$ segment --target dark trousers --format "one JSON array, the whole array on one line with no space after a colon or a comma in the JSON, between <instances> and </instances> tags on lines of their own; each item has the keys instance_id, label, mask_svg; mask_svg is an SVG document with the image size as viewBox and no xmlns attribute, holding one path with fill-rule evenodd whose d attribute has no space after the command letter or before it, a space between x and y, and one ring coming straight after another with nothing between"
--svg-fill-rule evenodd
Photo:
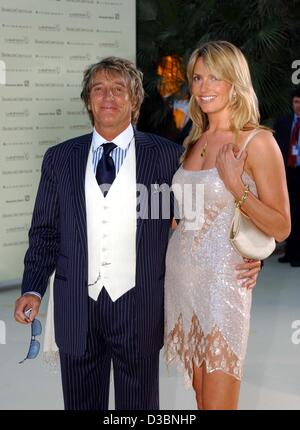
<instances>
[{"instance_id":1,"label":"dark trousers","mask_svg":"<svg viewBox=\"0 0 300 430\"><path fill-rule=\"evenodd\" d=\"M289 194L291 214L291 222L292 226L290 235L287 240L286 245L286 255L291 261L300 262L300 167L292 168L288 167L287 172L287 181Z\"/></svg>"},{"instance_id":2,"label":"dark trousers","mask_svg":"<svg viewBox=\"0 0 300 430\"><path fill-rule=\"evenodd\" d=\"M114 303L110 298L103 287L97 302L89 298L89 330L86 354L81 357L71 356L60 352L62 381L64 400L66 410L108 410L111 363L113 364L115 395L115 409L120 410L154 410L159 409L159 351L151 355L140 357L137 352L136 339L135 309L134 302L134 289L128 292Z\"/></svg>"}]
</instances>

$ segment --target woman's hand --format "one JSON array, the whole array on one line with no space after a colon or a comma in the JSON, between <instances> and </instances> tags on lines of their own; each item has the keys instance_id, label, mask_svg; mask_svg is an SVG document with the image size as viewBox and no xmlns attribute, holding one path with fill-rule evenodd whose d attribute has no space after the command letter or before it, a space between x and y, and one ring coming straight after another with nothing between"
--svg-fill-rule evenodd
<instances>
[{"instance_id":1,"label":"woman's hand","mask_svg":"<svg viewBox=\"0 0 300 430\"><path fill-rule=\"evenodd\" d=\"M255 287L258 275L261 269L261 261L244 258L244 262L236 266L236 274L238 281L242 287L244 287L248 289L252 289Z\"/></svg>"},{"instance_id":2,"label":"woman's hand","mask_svg":"<svg viewBox=\"0 0 300 430\"><path fill-rule=\"evenodd\" d=\"M241 155L237 158L239 154L237 147L230 143L222 146L222 148L220 149L216 159L216 166L218 173L224 184L227 189L234 194L236 194L237 186L240 190L241 182L241 176L243 172L244 168L245 161L247 157L246 151L242 151Z\"/></svg>"}]
</instances>

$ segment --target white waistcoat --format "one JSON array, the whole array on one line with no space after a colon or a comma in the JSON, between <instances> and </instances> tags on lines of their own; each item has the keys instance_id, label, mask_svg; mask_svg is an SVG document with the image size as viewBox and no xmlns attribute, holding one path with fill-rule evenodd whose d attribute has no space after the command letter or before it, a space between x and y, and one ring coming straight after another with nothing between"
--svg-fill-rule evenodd
<instances>
[{"instance_id":1,"label":"white waistcoat","mask_svg":"<svg viewBox=\"0 0 300 430\"><path fill-rule=\"evenodd\" d=\"M136 227L137 223L136 214L136 169L135 144L132 142L122 165L105 199L96 181L92 163L92 148L90 151L87 165L85 181L85 189L87 220L88 264L88 293L92 299L96 300L103 286L114 302L129 290L135 286L136 262Z\"/></svg>"}]
</instances>

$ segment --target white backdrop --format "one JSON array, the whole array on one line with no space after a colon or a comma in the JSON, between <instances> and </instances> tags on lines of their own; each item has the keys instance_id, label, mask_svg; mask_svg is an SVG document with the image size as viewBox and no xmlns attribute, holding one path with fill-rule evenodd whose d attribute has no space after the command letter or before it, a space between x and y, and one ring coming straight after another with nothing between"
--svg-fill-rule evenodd
<instances>
[{"instance_id":1,"label":"white backdrop","mask_svg":"<svg viewBox=\"0 0 300 430\"><path fill-rule=\"evenodd\" d=\"M87 133L91 128L89 119L80 100L81 82L84 68L89 65L111 55L121 56L135 61L136 45L136 10L135 0L100 1L96 0L0 0L0 128L1 166L0 213L1 218L0 231L0 287L18 283L22 277L24 253L27 247L27 239L35 197L39 180L42 158L46 149L68 138Z\"/></svg>"}]
</instances>

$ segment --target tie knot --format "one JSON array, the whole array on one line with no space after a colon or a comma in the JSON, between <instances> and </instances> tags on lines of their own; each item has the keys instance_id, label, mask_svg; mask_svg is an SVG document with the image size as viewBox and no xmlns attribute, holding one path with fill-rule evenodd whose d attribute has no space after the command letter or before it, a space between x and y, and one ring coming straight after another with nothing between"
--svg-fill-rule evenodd
<instances>
[{"instance_id":1,"label":"tie knot","mask_svg":"<svg viewBox=\"0 0 300 430\"><path fill-rule=\"evenodd\" d=\"M109 155L111 151L115 148L116 148L117 145L112 142L109 142L105 143L101 145L103 148L103 152L105 156Z\"/></svg>"}]
</instances>

